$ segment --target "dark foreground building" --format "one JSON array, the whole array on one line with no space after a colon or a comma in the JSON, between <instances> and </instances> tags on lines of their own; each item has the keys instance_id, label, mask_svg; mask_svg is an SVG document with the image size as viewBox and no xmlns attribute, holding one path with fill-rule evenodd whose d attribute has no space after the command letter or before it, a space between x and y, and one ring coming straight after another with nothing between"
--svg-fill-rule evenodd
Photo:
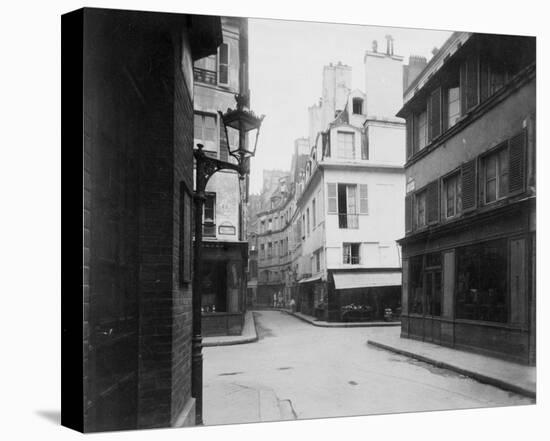
<instances>
[{"instance_id":1,"label":"dark foreground building","mask_svg":"<svg viewBox=\"0 0 550 441\"><path fill-rule=\"evenodd\" d=\"M62 423L86 432L95 431L180 426L194 423L194 399L191 395L191 345L192 323L191 249L192 239L191 221L193 178L193 61L215 53L222 40L220 17L92 9L86 8L64 16L62 21L63 43L63 123L67 124L69 113L79 114L82 109L66 107L70 96L83 95L83 144L63 142L63 156L73 149L83 149L83 309L64 312L64 339L70 331L68 314L82 312L83 404L63 400ZM64 361L63 397L70 393L69 367L79 372L80 367ZM64 285L63 299L80 294L68 291ZM74 348L64 345L64 360ZM63 167L79 167L78 161ZM63 181L65 186L79 183Z\"/></svg>"},{"instance_id":2,"label":"dark foreground building","mask_svg":"<svg viewBox=\"0 0 550 441\"><path fill-rule=\"evenodd\" d=\"M491 355L527 364L535 364L535 157L536 135L535 38L484 34L455 33L435 55L427 66L405 91L403 108L397 114L407 120L406 201L406 236L400 240L403 253L402 336Z\"/></svg>"}]
</instances>

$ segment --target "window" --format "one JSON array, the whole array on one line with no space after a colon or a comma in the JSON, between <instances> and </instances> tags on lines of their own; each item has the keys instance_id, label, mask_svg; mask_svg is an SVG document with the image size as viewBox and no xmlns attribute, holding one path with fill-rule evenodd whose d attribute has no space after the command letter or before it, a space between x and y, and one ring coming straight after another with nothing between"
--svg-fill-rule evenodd
<instances>
[{"instance_id":1,"label":"window","mask_svg":"<svg viewBox=\"0 0 550 441\"><path fill-rule=\"evenodd\" d=\"M263 259L265 258L265 244L262 243L260 246L260 258Z\"/></svg>"},{"instance_id":2,"label":"window","mask_svg":"<svg viewBox=\"0 0 550 441\"><path fill-rule=\"evenodd\" d=\"M268 231L271 231L273 228L273 222L271 218L269 219L268 220L268 227L267 225Z\"/></svg>"},{"instance_id":3,"label":"window","mask_svg":"<svg viewBox=\"0 0 550 441\"><path fill-rule=\"evenodd\" d=\"M507 271L508 265L507 252L508 248L506 239L502 239L459 248L456 253L457 269L456 288L457 292L456 305L456 318L496 322L507 322L508 315L507 286L508 275Z\"/></svg>"},{"instance_id":4,"label":"window","mask_svg":"<svg viewBox=\"0 0 550 441\"><path fill-rule=\"evenodd\" d=\"M367 126L364 131L361 135L361 159L364 160L368 160L369 158L369 130Z\"/></svg>"},{"instance_id":5,"label":"window","mask_svg":"<svg viewBox=\"0 0 550 441\"><path fill-rule=\"evenodd\" d=\"M216 193L206 193L206 199L204 203L203 216L203 235L206 236L211 237L216 235L216 226L215 222L216 218Z\"/></svg>"},{"instance_id":6,"label":"window","mask_svg":"<svg viewBox=\"0 0 550 441\"><path fill-rule=\"evenodd\" d=\"M457 173L452 176L447 178L443 182L443 204L444 216L447 218L451 218L457 215L461 212L462 207L462 203L461 198L462 198L461 189L461 180L460 175L461 174Z\"/></svg>"},{"instance_id":7,"label":"window","mask_svg":"<svg viewBox=\"0 0 550 441\"><path fill-rule=\"evenodd\" d=\"M204 149L209 156L217 157L217 142L216 129L217 125L215 116L206 114L195 113L194 118L194 141L195 145L199 143L204 144Z\"/></svg>"},{"instance_id":8,"label":"window","mask_svg":"<svg viewBox=\"0 0 550 441\"><path fill-rule=\"evenodd\" d=\"M314 230L316 226L316 202L315 197L312 201L312 224Z\"/></svg>"},{"instance_id":9,"label":"window","mask_svg":"<svg viewBox=\"0 0 550 441\"><path fill-rule=\"evenodd\" d=\"M321 269L320 264L320 250L318 251L316 251L313 255L312 272L316 273L320 272Z\"/></svg>"},{"instance_id":10,"label":"window","mask_svg":"<svg viewBox=\"0 0 550 441\"><path fill-rule=\"evenodd\" d=\"M422 227L426 225L426 191L422 191L415 195L415 213L416 227L418 228Z\"/></svg>"},{"instance_id":11,"label":"window","mask_svg":"<svg viewBox=\"0 0 550 441\"><path fill-rule=\"evenodd\" d=\"M308 207L306 210L306 226L307 224L306 231L307 237L309 237L310 233L310 211Z\"/></svg>"},{"instance_id":12,"label":"window","mask_svg":"<svg viewBox=\"0 0 550 441\"><path fill-rule=\"evenodd\" d=\"M273 254L272 252L273 250L273 246L272 242L269 242L267 248L267 258L271 258Z\"/></svg>"},{"instance_id":13,"label":"window","mask_svg":"<svg viewBox=\"0 0 550 441\"><path fill-rule=\"evenodd\" d=\"M351 228L355 229L358 228L357 191L357 185L338 184L338 204L339 224L339 228Z\"/></svg>"},{"instance_id":14,"label":"window","mask_svg":"<svg viewBox=\"0 0 550 441\"><path fill-rule=\"evenodd\" d=\"M508 166L508 149L505 147L483 158L484 187L485 197L485 203L490 203L502 198L508 194L508 177L509 173Z\"/></svg>"},{"instance_id":15,"label":"window","mask_svg":"<svg viewBox=\"0 0 550 441\"><path fill-rule=\"evenodd\" d=\"M345 159L355 159L354 140L354 133L342 132L337 132L338 148L338 158Z\"/></svg>"},{"instance_id":16,"label":"window","mask_svg":"<svg viewBox=\"0 0 550 441\"><path fill-rule=\"evenodd\" d=\"M302 235L302 239L305 240L306 234L306 225L305 214L302 214L302 230L303 228Z\"/></svg>"},{"instance_id":17,"label":"window","mask_svg":"<svg viewBox=\"0 0 550 441\"><path fill-rule=\"evenodd\" d=\"M359 115L363 113L363 99L359 98L353 98L352 103L353 110L353 114L359 114Z\"/></svg>"},{"instance_id":18,"label":"window","mask_svg":"<svg viewBox=\"0 0 550 441\"><path fill-rule=\"evenodd\" d=\"M426 255L416 256L409 258L409 309L411 313L423 315L437 316L441 316L442 292L441 253L431 253Z\"/></svg>"},{"instance_id":19,"label":"window","mask_svg":"<svg viewBox=\"0 0 550 441\"><path fill-rule=\"evenodd\" d=\"M414 131L415 135L415 152L422 150L426 146L427 142L427 113L425 109L424 111L415 116L414 120L415 122L415 127Z\"/></svg>"},{"instance_id":20,"label":"window","mask_svg":"<svg viewBox=\"0 0 550 441\"><path fill-rule=\"evenodd\" d=\"M266 232L265 231L265 220L262 220L260 224L260 233Z\"/></svg>"},{"instance_id":21,"label":"window","mask_svg":"<svg viewBox=\"0 0 550 441\"><path fill-rule=\"evenodd\" d=\"M343 243L343 264L360 264L360 243Z\"/></svg>"},{"instance_id":22,"label":"window","mask_svg":"<svg viewBox=\"0 0 550 441\"><path fill-rule=\"evenodd\" d=\"M447 128L453 127L461 116L460 107L460 90L458 86L456 87L452 87L447 90L447 113L448 117L447 122Z\"/></svg>"},{"instance_id":23,"label":"window","mask_svg":"<svg viewBox=\"0 0 550 441\"><path fill-rule=\"evenodd\" d=\"M219 84L229 84L229 48L227 43L222 43L219 47L219 61L218 66Z\"/></svg>"}]
</instances>

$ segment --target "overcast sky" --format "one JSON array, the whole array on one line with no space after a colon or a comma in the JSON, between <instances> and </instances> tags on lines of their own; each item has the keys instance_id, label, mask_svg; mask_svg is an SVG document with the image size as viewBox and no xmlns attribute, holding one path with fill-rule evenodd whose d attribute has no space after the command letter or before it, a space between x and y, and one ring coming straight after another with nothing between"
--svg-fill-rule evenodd
<instances>
[{"instance_id":1,"label":"overcast sky","mask_svg":"<svg viewBox=\"0 0 550 441\"><path fill-rule=\"evenodd\" d=\"M373 26L258 19L249 19L249 66L251 98L251 109L257 113L266 115L262 127L256 155L251 164L251 193L259 193L262 183L262 173L264 169L289 169L295 138L308 136L308 119L307 108L318 101L321 95L322 73L323 66L340 61L352 67L352 88L364 89L364 72L363 57L366 50L370 50L374 39L378 40L378 51L385 52L386 45L385 35L390 34L394 37L394 54L404 56L404 63L408 63L408 55L421 55L430 60L432 48L442 45L452 32L402 28L393 28Z\"/></svg>"}]
</instances>

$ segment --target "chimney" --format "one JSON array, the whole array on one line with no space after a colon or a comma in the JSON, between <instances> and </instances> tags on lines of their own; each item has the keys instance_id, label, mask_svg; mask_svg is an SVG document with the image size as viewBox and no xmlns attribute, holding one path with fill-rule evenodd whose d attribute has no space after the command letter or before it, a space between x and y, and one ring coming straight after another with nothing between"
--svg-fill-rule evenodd
<instances>
[{"instance_id":1,"label":"chimney","mask_svg":"<svg viewBox=\"0 0 550 441\"><path fill-rule=\"evenodd\" d=\"M373 40L372 43L372 51L373 53L377 53L378 45L378 44L377 40Z\"/></svg>"},{"instance_id":2,"label":"chimney","mask_svg":"<svg viewBox=\"0 0 550 441\"><path fill-rule=\"evenodd\" d=\"M387 40L386 55L393 55L393 37L389 34L385 36L386 40Z\"/></svg>"},{"instance_id":3,"label":"chimney","mask_svg":"<svg viewBox=\"0 0 550 441\"><path fill-rule=\"evenodd\" d=\"M409 62L408 66L404 66L403 76L404 88L404 92L416 78L424 69L427 65L427 60L424 56L412 55L409 58Z\"/></svg>"}]
</instances>

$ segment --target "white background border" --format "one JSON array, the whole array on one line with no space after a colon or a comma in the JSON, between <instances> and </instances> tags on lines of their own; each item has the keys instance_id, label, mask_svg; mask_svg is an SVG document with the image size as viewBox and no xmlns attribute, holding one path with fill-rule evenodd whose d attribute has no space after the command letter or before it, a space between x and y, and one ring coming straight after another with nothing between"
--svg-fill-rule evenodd
<instances>
[{"instance_id":1,"label":"white background border","mask_svg":"<svg viewBox=\"0 0 550 441\"><path fill-rule=\"evenodd\" d=\"M4 439L76 439L82 436L53 422L60 408L60 63L60 14L84 6L290 19L533 35L537 35L538 119L538 226L548 225L546 202L547 179L544 174L547 161L545 128L548 72L548 13L540 1L493 2L469 1L454 2L397 0L372 3L337 0L328 5L313 1L279 0L273 2L220 0L204 2L164 1L96 1L84 4L75 1L29 2L4 2L0 17L0 85L1 89L0 156L0 264L2 307L0 314L0 392L1 414L0 437ZM511 439L540 438L550 430L542 417L549 409L546 391L548 350L544 350L548 333L545 270L547 235L541 227L538 232L538 402L536 406L315 420L285 423L270 423L189 429L141 431L92 435L93 439L156 440L190 438L194 440L235 439L364 439L446 439ZM63 183L74 186L78 195L80 183Z\"/></svg>"}]
</instances>

